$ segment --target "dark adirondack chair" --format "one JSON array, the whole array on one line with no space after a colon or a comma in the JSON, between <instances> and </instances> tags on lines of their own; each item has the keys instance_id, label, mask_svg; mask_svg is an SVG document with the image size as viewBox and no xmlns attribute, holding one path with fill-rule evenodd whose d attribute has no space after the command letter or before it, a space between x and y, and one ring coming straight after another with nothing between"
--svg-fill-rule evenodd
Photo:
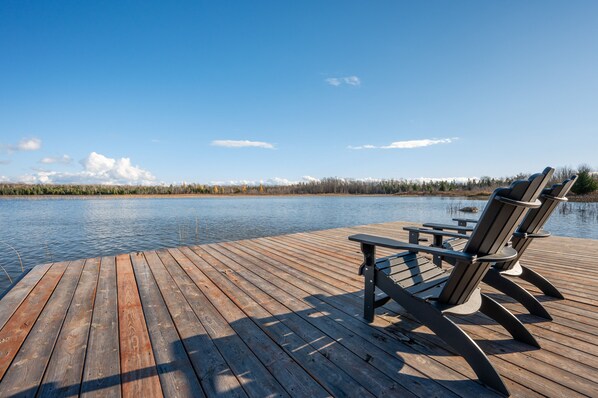
<instances>
[{"instance_id":1,"label":"dark adirondack chair","mask_svg":"<svg viewBox=\"0 0 598 398\"><path fill-rule=\"evenodd\" d=\"M457 352L465 358L482 382L500 392L509 395L508 389L482 350L459 326L449 319L447 315L469 315L480 311L497 321L516 339L537 347L538 343L519 320L498 303L481 293L478 286L491 264L514 260L518 254L514 249L506 245L527 209L541 206L537 197L555 170L547 167L543 173L533 175L527 180L515 181L510 187L497 189L491 196L463 251L456 251L442 248L403 242L387 238L363 234L351 235L348 240L359 242L364 256L364 262L359 271L365 278L364 317L368 322L373 322L375 309L393 299L441 338ZM419 253L435 254L455 267L449 272L437 267L426 257ZM392 256L376 259L376 246L406 251ZM376 299L375 288L380 289L386 296Z\"/></svg>"},{"instance_id":2,"label":"dark adirondack chair","mask_svg":"<svg viewBox=\"0 0 598 398\"><path fill-rule=\"evenodd\" d=\"M543 305L531 294L525 289L507 277L518 277L536 286L545 294L554 298L565 299L555 286L542 276L529 268L520 264L520 257L534 239L547 237L551 234L542 229L544 225L559 203L567 201L566 196L575 182L576 176L572 176L571 178L543 190L539 198L542 206L530 209L513 235L510 244L517 252L517 256L512 260L494 264L485 276L483 281L505 294L517 300L532 314L549 320L553 319ZM455 218L459 227L448 225L429 223L423 225L424 227L431 228L433 232L419 228L409 227L404 228L410 232L410 242L417 242L421 233L434 235L434 245L453 250L463 249L470 238L461 236L442 241L443 235L435 231L453 230L460 234L474 230L466 224L475 223L479 221L465 218ZM441 261L438 255L435 259L436 265L441 266Z\"/></svg>"}]
</instances>

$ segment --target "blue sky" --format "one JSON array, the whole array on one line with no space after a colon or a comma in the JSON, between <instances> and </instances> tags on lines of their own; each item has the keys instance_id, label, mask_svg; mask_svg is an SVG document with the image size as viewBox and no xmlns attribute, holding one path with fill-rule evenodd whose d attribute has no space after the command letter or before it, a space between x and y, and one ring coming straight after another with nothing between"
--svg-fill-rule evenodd
<instances>
[{"instance_id":1,"label":"blue sky","mask_svg":"<svg viewBox=\"0 0 598 398\"><path fill-rule=\"evenodd\" d=\"M545 166L576 166L583 162L598 167L598 2L592 1L374 1L289 1L149 2L1 1L0 6L0 181L46 182L154 183L299 180L309 177L391 178L504 176L541 170Z\"/></svg>"}]
</instances>

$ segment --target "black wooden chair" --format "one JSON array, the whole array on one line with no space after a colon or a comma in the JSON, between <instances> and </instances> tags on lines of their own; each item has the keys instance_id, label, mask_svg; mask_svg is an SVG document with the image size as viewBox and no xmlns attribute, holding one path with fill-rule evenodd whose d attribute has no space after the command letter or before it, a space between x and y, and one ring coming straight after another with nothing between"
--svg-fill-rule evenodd
<instances>
[{"instance_id":1,"label":"black wooden chair","mask_svg":"<svg viewBox=\"0 0 598 398\"><path fill-rule=\"evenodd\" d=\"M456 323L449 319L446 315L468 315L480 311L497 321L516 339L537 347L538 343L519 320L498 303L481 293L478 285L492 264L514 260L518 254L514 249L506 245L527 209L541 206L537 197L555 170L551 168L546 168L543 173L533 175L527 180L515 181L510 187L497 189L491 196L476 226L462 251L402 242L387 238L362 234L352 235L349 240L359 242L364 256L364 262L359 271L365 278L364 317L368 322L373 322L375 308L393 299L465 358L482 382L500 392L509 395L508 389L482 350ZM450 272L437 267L420 252L435 255L454 266ZM392 256L376 259L376 246L407 251ZM376 300L376 288L387 295Z\"/></svg>"},{"instance_id":2,"label":"black wooden chair","mask_svg":"<svg viewBox=\"0 0 598 398\"><path fill-rule=\"evenodd\" d=\"M539 198L542 206L530 209L513 235L510 244L517 252L516 258L512 260L494 264L483 278L484 282L521 303L531 314L547 319L552 320L551 316L541 303L525 289L507 277L518 277L536 286L545 294L554 298L565 299L557 288L542 276L529 268L520 264L520 258L532 241L537 238L545 238L551 235L542 229L544 225L559 203L567 201L566 196L575 182L576 176L572 176L571 178L543 190ZM434 241L433 245L453 250L459 250L464 248L470 237L461 235L474 230L466 224L479 222L477 220L462 218L453 219L458 222L458 226L430 223L423 224L427 229L412 227L404 227L410 234L410 242L419 242L421 234L434 234ZM442 239L446 230L456 231L457 236L444 241ZM433 261L440 267L441 260L437 255Z\"/></svg>"}]
</instances>

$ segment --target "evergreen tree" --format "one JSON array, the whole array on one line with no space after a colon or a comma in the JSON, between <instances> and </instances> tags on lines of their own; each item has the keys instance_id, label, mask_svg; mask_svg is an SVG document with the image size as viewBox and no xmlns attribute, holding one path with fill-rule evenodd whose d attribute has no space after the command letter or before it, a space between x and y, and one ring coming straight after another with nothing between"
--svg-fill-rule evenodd
<instances>
[{"instance_id":1,"label":"evergreen tree","mask_svg":"<svg viewBox=\"0 0 598 398\"><path fill-rule=\"evenodd\" d=\"M596 191L598 188L598 181L592 176L590 167L586 165L581 165L578 170L577 178L576 181L571 189L575 194L584 195Z\"/></svg>"}]
</instances>

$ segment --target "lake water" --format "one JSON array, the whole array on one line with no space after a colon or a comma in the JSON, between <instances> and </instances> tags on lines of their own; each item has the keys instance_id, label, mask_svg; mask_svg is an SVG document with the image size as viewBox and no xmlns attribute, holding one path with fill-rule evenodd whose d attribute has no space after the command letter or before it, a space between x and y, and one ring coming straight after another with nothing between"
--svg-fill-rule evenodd
<instances>
[{"instance_id":1,"label":"lake water","mask_svg":"<svg viewBox=\"0 0 598 398\"><path fill-rule=\"evenodd\" d=\"M0 199L0 243L0 264L14 277L20 273L20 265L16 254L5 243L17 249L26 269L41 263L69 260L160 248L267 236L322 229L392 221L435 222L449 222L452 217L465 215L454 213L455 209L465 206L483 207L487 201L433 197L364 197L360 196L340 197L300 197L142 198L82 199ZM598 227L597 204L567 203L565 208L555 211L545 229L557 235L598 239ZM9 284L5 275L0 275L0 292Z\"/></svg>"}]
</instances>

